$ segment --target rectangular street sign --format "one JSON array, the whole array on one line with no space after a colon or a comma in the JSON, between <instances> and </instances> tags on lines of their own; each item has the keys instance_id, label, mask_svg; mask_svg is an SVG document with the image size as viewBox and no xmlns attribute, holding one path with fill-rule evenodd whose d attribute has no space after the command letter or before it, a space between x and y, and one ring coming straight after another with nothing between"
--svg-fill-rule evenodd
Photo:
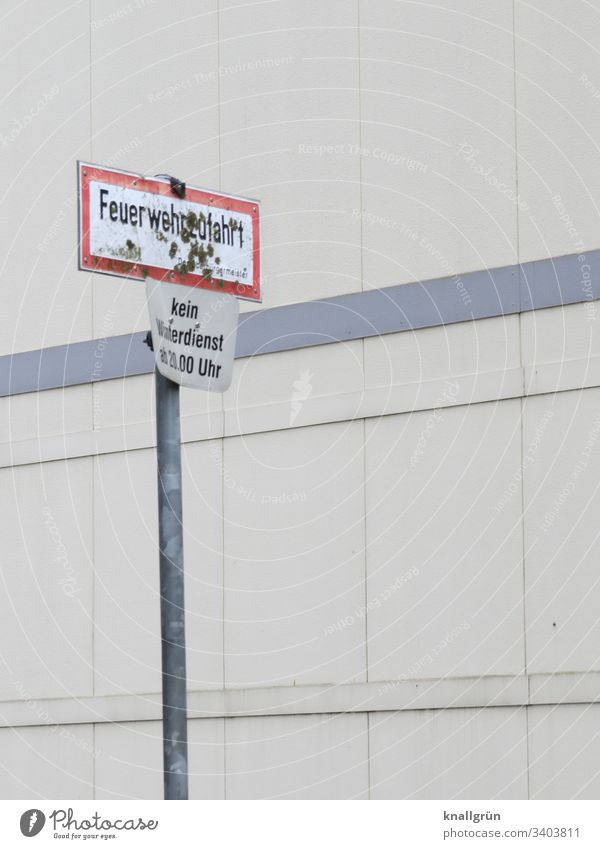
<instances>
[{"instance_id":1,"label":"rectangular street sign","mask_svg":"<svg viewBox=\"0 0 600 849\"><path fill-rule=\"evenodd\" d=\"M232 378L239 312L239 304L235 296L221 292L211 292L198 288L152 280L146 282L148 305L156 367L163 376L183 386L217 392L223 392L229 387Z\"/></svg>"},{"instance_id":2,"label":"rectangular street sign","mask_svg":"<svg viewBox=\"0 0 600 849\"><path fill-rule=\"evenodd\" d=\"M182 198L173 193L169 179L144 176L78 161L79 220L80 224L79 269L132 278L161 280L231 294L241 298L260 301L260 254L259 205L257 201L186 187Z\"/></svg>"}]
</instances>

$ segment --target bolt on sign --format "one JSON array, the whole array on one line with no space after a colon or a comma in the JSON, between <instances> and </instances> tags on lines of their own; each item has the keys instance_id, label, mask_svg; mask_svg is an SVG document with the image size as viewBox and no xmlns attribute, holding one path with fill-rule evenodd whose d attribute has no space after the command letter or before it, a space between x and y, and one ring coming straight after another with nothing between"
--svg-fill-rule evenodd
<instances>
[{"instance_id":1,"label":"bolt on sign","mask_svg":"<svg viewBox=\"0 0 600 849\"><path fill-rule=\"evenodd\" d=\"M185 186L182 198L174 194L169 179L149 177L78 161L79 220L80 224L79 269L123 277L158 280L224 293L260 302L260 256L259 205L256 201Z\"/></svg>"},{"instance_id":2,"label":"bolt on sign","mask_svg":"<svg viewBox=\"0 0 600 849\"><path fill-rule=\"evenodd\" d=\"M212 292L179 284L168 284L148 279L146 286L156 366L162 375L183 386L210 391L223 392L229 387L232 378L239 310L239 304L236 298L229 294Z\"/></svg>"}]
</instances>

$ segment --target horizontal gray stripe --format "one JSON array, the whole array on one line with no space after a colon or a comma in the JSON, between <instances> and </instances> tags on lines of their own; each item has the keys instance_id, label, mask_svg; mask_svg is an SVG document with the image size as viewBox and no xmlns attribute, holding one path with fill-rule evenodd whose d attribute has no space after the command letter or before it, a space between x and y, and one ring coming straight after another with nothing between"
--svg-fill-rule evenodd
<instances>
[{"instance_id":1,"label":"horizontal gray stripe","mask_svg":"<svg viewBox=\"0 0 600 849\"><path fill-rule=\"evenodd\" d=\"M437 279L245 313L240 316L236 357L242 357L498 316L548 307L600 299L600 250L583 255L571 255ZM153 370L153 356L143 341L146 333L140 332L76 343L0 357L0 396L23 393L149 373Z\"/></svg>"}]
</instances>

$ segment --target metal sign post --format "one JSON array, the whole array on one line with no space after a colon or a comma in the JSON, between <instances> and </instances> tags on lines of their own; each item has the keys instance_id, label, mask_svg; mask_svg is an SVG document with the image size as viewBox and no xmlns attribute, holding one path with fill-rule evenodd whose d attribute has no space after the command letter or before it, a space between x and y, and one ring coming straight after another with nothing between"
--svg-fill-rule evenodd
<instances>
[{"instance_id":1,"label":"metal sign post","mask_svg":"<svg viewBox=\"0 0 600 849\"><path fill-rule=\"evenodd\" d=\"M223 392L231 384L239 310L238 301L231 294L220 294L178 284L149 280L147 284L147 300L151 323L150 339L155 357L160 572L163 691L163 742L165 799L188 799L186 687L181 454L179 386Z\"/></svg>"},{"instance_id":2,"label":"metal sign post","mask_svg":"<svg viewBox=\"0 0 600 849\"><path fill-rule=\"evenodd\" d=\"M193 188L167 174L152 178L87 163L78 162L79 228L79 269L146 281L151 330L146 339L155 357L160 592L163 704L164 799L188 799L188 766L181 448L179 386L223 393L231 384L239 310L238 298L260 300L260 253L259 204L252 200Z\"/></svg>"},{"instance_id":3,"label":"metal sign post","mask_svg":"<svg viewBox=\"0 0 600 849\"><path fill-rule=\"evenodd\" d=\"M159 543L163 713L164 799L188 800L187 706L186 691L185 621L183 555L182 488L179 386L155 370L157 441Z\"/></svg>"},{"instance_id":4,"label":"metal sign post","mask_svg":"<svg viewBox=\"0 0 600 849\"><path fill-rule=\"evenodd\" d=\"M147 299L152 329L150 336L155 357L160 573L163 698L164 799L188 799L188 781L183 549L181 450L179 386L223 392L231 384L239 308L237 300L231 294L219 294L183 285L149 280L147 284Z\"/></svg>"}]
</instances>

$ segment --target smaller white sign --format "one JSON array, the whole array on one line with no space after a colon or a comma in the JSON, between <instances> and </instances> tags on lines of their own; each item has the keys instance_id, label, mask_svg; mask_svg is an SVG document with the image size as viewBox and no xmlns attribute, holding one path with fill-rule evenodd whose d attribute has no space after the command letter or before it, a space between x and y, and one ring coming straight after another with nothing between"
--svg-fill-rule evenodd
<instances>
[{"instance_id":1,"label":"smaller white sign","mask_svg":"<svg viewBox=\"0 0 600 849\"><path fill-rule=\"evenodd\" d=\"M147 297L156 366L162 375L182 386L216 392L224 392L230 385L232 378L239 310L238 300L232 295L183 285L147 279Z\"/></svg>"}]
</instances>

